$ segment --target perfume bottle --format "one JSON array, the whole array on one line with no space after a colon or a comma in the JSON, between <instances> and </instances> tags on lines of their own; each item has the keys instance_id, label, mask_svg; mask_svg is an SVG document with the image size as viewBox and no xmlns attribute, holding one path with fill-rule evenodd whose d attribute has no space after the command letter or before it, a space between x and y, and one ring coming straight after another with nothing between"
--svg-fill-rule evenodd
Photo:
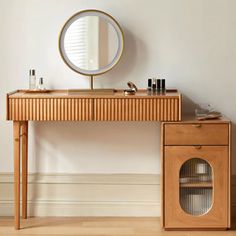
<instances>
[{"instance_id":1,"label":"perfume bottle","mask_svg":"<svg viewBox=\"0 0 236 236\"><path fill-rule=\"evenodd\" d=\"M43 82L43 78L41 77L39 80L39 82L37 88L39 90L45 90L45 87Z\"/></svg>"},{"instance_id":2,"label":"perfume bottle","mask_svg":"<svg viewBox=\"0 0 236 236\"><path fill-rule=\"evenodd\" d=\"M32 68L29 72L29 90L35 90L36 88L36 79L35 70L33 69Z\"/></svg>"}]
</instances>

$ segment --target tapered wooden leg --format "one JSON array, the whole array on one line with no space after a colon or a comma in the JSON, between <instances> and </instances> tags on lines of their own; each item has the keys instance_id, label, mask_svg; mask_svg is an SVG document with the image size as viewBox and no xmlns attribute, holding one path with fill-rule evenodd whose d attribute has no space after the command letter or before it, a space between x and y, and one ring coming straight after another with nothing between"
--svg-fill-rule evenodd
<instances>
[{"instance_id":1,"label":"tapered wooden leg","mask_svg":"<svg viewBox=\"0 0 236 236\"><path fill-rule=\"evenodd\" d=\"M15 228L16 230L20 229L20 122L16 121L13 122L13 127L14 145L14 203L15 211L14 209L15 221Z\"/></svg>"},{"instance_id":2,"label":"tapered wooden leg","mask_svg":"<svg viewBox=\"0 0 236 236\"><path fill-rule=\"evenodd\" d=\"M23 219L27 219L27 191L28 173L28 122L23 122L22 125L22 163L22 215Z\"/></svg>"}]
</instances>

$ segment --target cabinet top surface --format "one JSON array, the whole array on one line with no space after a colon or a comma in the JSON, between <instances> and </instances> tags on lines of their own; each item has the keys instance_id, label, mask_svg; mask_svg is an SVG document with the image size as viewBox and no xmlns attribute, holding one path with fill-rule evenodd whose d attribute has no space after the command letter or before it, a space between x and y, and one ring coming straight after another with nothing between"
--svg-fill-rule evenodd
<instances>
[{"instance_id":1,"label":"cabinet top surface","mask_svg":"<svg viewBox=\"0 0 236 236\"><path fill-rule=\"evenodd\" d=\"M194 124L198 123L207 124L211 124L226 123L230 123L230 121L227 117L223 116L219 118L215 119L203 120L197 120L197 118L193 115L183 115L181 121L167 122L162 123L165 124L177 124L181 125L188 124Z\"/></svg>"},{"instance_id":2,"label":"cabinet top surface","mask_svg":"<svg viewBox=\"0 0 236 236\"><path fill-rule=\"evenodd\" d=\"M162 94L148 95L146 90L140 90L134 95L124 95L124 94L123 90L117 90L113 93L108 93L101 91L91 93L90 91L77 92L73 90L49 90L48 92L42 93L38 92L40 93L35 92L31 93L27 92L27 90L18 90L8 94L9 99L10 98L61 98L178 98L182 95L177 91L173 92L167 92L164 94Z\"/></svg>"}]
</instances>

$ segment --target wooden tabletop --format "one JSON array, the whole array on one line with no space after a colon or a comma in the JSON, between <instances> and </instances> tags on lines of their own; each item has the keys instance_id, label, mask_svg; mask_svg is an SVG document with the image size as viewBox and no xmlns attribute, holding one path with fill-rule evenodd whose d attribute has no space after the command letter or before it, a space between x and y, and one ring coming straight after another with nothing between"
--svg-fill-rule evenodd
<instances>
[{"instance_id":1,"label":"wooden tabletop","mask_svg":"<svg viewBox=\"0 0 236 236\"><path fill-rule=\"evenodd\" d=\"M168 92L168 91L164 94L154 94L150 95L146 92L148 91L144 89L143 90L139 90L135 95L125 95L123 90L115 90L115 92L106 92L99 90L92 92L89 90L87 90L76 92L76 90L49 90L48 92L42 93L43 92L35 93L37 92L30 93L26 90L19 90L9 93L8 92L8 97L11 98L68 98L120 98L125 98L123 97L132 98L170 98L178 98L181 96L179 92L177 90L173 92Z\"/></svg>"}]
</instances>

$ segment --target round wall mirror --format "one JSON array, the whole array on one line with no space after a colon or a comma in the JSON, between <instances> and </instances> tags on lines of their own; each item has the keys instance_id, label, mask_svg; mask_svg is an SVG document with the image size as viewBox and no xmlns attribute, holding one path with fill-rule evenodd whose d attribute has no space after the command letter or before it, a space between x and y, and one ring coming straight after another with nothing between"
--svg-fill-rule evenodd
<instances>
[{"instance_id":1,"label":"round wall mirror","mask_svg":"<svg viewBox=\"0 0 236 236\"><path fill-rule=\"evenodd\" d=\"M124 38L122 30L117 21L111 16L104 12L96 10L84 10L73 15L64 25L61 32L59 42L59 47L61 55L65 63L73 70L81 74L92 76L102 74L112 69L117 64L121 57L124 46Z\"/></svg>"}]
</instances>

